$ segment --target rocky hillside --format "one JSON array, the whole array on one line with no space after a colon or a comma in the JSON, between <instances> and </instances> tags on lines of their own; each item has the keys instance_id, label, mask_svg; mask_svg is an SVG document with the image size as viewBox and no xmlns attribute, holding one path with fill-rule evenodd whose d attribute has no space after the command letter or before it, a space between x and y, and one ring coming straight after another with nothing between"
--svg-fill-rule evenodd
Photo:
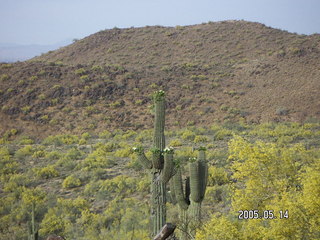
<instances>
[{"instance_id":1,"label":"rocky hillside","mask_svg":"<svg viewBox=\"0 0 320 240\"><path fill-rule=\"evenodd\" d=\"M215 121L235 120L244 119L248 122L287 121L302 121L320 118L320 69L319 65L320 53L320 35L299 35L271 28L261 24L243 21L223 21L190 26L165 27L155 26L151 27L105 30L82 39L68 46L25 62L19 62L11 64L0 64L0 119L1 133L14 128L24 135L40 137L63 132L81 133L86 131L98 132L104 129L136 129L151 126L151 107L150 94L159 89L166 90L168 98L167 126L207 125Z\"/></svg>"}]
</instances>

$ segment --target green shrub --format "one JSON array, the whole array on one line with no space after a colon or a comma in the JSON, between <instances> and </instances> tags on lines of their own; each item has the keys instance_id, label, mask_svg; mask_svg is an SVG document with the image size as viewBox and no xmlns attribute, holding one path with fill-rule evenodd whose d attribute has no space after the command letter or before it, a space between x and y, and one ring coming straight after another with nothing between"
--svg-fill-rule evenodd
<instances>
[{"instance_id":1,"label":"green shrub","mask_svg":"<svg viewBox=\"0 0 320 240\"><path fill-rule=\"evenodd\" d=\"M0 81L5 81L9 79L10 78L8 74L2 74L0 77Z\"/></svg>"},{"instance_id":2,"label":"green shrub","mask_svg":"<svg viewBox=\"0 0 320 240\"><path fill-rule=\"evenodd\" d=\"M51 101L52 105L56 105L58 103L59 99L57 98L53 98L55 99L51 99Z\"/></svg>"},{"instance_id":3,"label":"green shrub","mask_svg":"<svg viewBox=\"0 0 320 240\"><path fill-rule=\"evenodd\" d=\"M64 236L65 234L65 230L66 226L70 226L71 224L70 220L63 218L65 217L58 214L57 213L56 209L52 208L50 208L46 214L40 225L40 227L39 232L40 236L47 236L51 234L61 235Z\"/></svg>"},{"instance_id":4,"label":"green shrub","mask_svg":"<svg viewBox=\"0 0 320 240\"><path fill-rule=\"evenodd\" d=\"M124 104L120 101L116 101L111 103L108 105L112 108L118 108L122 106Z\"/></svg>"},{"instance_id":5,"label":"green shrub","mask_svg":"<svg viewBox=\"0 0 320 240\"><path fill-rule=\"evenodd\" d=\"M81 186L81 182L80 179L72 175L67 177L66 177L63 182L62 185L63 188L68 189L77 187Z\"/></svg>"},{"instance_id":6,"label":"green shrub","mask_svg":"<svg viewBox=\"0 0 320 240\"><path fill-rule=\"evenodd\" d=\"M137 158L137 155L136 154L132 154L130 157L130 160L126 165L127 168L131 168L135 170L135 171L139 171L143 169L142 165L140 163Z\"/></svg>"},{"instance_id":7,"label":"green shrub","mask_svg":"<svg viewBox=\"0 0 320 240\"><path fill-rule=\"evenodd\" d=\"M33 155L31 156L34 158L40 158L44 157L46 153L45 152L44 150L40 150L38 151L34 151Z\"/></svg>"},{"instance_id":8,"label":"green shrub","mask_svg":"<svg viewBox=\"0 0 320 240\"><path fill-rule=\"evenodd\" d=\"M11 174L16 173L19 166L19 164L14 160L13 160L9 150L8 147L0 147L0 176L3 176Z\"/></svg>"},{"instance_id":9,"label":"green shrub","mask_svg":"<svg viewBox=\"0 0 320 240\"><path fill-rule=\"evenodd\" d=\"M113 166L114 166L115 162L108 154L113 147L113 143L111 147L107 145L110 144L110 143L107 144L100 144L97 146L95 146L95 150L86 157L83 162L81 162L79 166L80 168L84 168L86 170L90 170L98 168L107 168Z\"/></svg>"},{"instance_id":10,"label":"green shrub","mask_svg":"<svg viewBox=\"0 0 320 240\"><path fill-rule=\"evenodd\" d=\"M133 193L137 190L137 179L123 175L118 175L120 176L117 176L112 179L108 179L102 182L100 186L100 190L109 194L111 193L115 193L122 194L122 196L127 195L129 195Z\"/></svg>"},{"instance_id":11,"label":"green shrub","mask_svg":"<svg viewBox=\"0 0 320 240\"><path fill-rule=\"evenodd\" d=\"M173 147L177 147L182 146L182 144L181 140L177 139L174 139L170 141L169 146Z\"/></svg>"},{"instance_id":12,"label":"green shrub","mask_svg":"<svg viewBox=\"0 0 320 240\"><path fill-rule=\"evenodd\" d=\"M103 151L109 153L107 152L112 152L119 148L120 147L119 144L118 144L114 142L108 142L104 144L102 143L98 143L94 146L94 150L95 149L101 148Z\"/></svg>"},{"instance_id":13,"label":"green shrub","mask_svg":"<svg viewBox=\"0 0 320 240\"><path fill-rule=\"evenodd\" d=\"M5 183L3 188L4 192L13 192L17 191L19 187L25 187L28 183L29 185L30 180L26 175L19 173L15 173L17 174L12 174L9 179L8 182Z\"/></svg>"},{"instance_id":14,"label":"green shrub","mask_svg":"<svg viewBox=\"0 0 320 240\"><path fill-rule=\"evenodd\" d=\"M216 149L214 150L208 151L207 155L207 159L208 161L213 163L219 166L225 166L227 158L228 158L228 153L223 149Z\"/></svg>"},{"instance_id":15,"label":"green shrub","mask_svg":"<svg viewBox=\"0 0 320 240\"><path fill-rule=\"evenodd\" d=\"M5 139L9 139L11 137L15 136L17 134L18 130L16 129L9 129L11 130L7 130L3 135L3 136Z\"/></svg>"},{"instance_id":16,"label":"green shrub","mask_svg":"<svg viewBox=\"0 0 320 240\"><path fill-rule=\"evenodd\" d=\"M46 95L44 94L40 94L39 96L38 94L38 99L41 100L45 100L46 99Z\"/></svg>"},{"instance_id":17,"label":"green shrub","mask_svg":"<svg viewBox=\"0 0 320 240\"><path fill-rule=\"evenodd\" d=\"M53 178L59 176L59 175L58 171L54 168L54 166L50 165L52 166L48 166L43 168L38 169L34 169L35 173L38 178L44 179L48 179Z\"/></svg>"},{"instance_id":18,"label":"green shrub","mask_svg":"<svg viewBox=\"0 0 320 240\"><path fill-rule=\"evenodd\" d=\"M106 130L102 131L99 135L99 137L104 139L108 139L112 137L112 133L110 131Z\"/></svg>"},{"instance_id":19,"label":"green shrub","mask_svg":"<svg viewBox=\"0 0 320 240\"><path fill-rule=\"evenodd\" d=\"M82 75L80 78L80 80L84 81L88 81L89 80L89 76L87 75Z\"/></svg>"},{"instance_id":20,"label":"green shrub","mask_svg":"<svg viewBox=\"0 0 320 240\"><path fill-rule=\"evenodd\" d=\"M199 65L196 63L183 63L181 67L186 70L188 71L192 71L193 70L198 69Z\"/></svg>"},{"instance_id":21,"label":"green shrub","mask_svg":"<svg viewBox=\"0 0 320 240\"><path fill-rule=\"evenodd\" d=\"M220 202L223 202L224 204L228 204L226 203L229 192L228 191L228 185L226 184L224 185L220 185L208 186L206 192L206 198L210 203L211 204L216 204Z\"/></svg>"},{"instance_id":22,"label":"green shrub","mask_svg":"<svg viewBox=\"0 0 320 240\"><path fill-rule=\"evenodd\" d=\"M34 140L27 136L21 136L19 142L20 145L29 145L34 144Z\"/></svg>"},{"instance_id":23,"label":"green shrub","mask_svg":"<svg viewBox=\"0 0 320 240\"><path fill-rule=\"evenodd\" d=\"M181 160L183 162L185 162L191 157L196 157L196 152L192 150L194 149L191 147L181 147L175 151L175 155L179 163L180 162L181 164Z\"/></svg>"},{"instance_id":24,"label":"green shrub","mask_svg":"<svg viewBox=\"0 0 320 240\"><path fill-rule=\"evenodd\" d=\"M207 78L207 76L205 75L200 74L202 75L193 75L191 76L191 80L206 80Z\"/></svg>"},{"instance_id":25,"label":"green shrub","mask_svg":"<svg viewBox=\"0 0 320 240\"><path fill-rule=\"evenodd\" d=\"M81 138L86 140L90 139L91 136L90 133L86 132L82 134L81 137Z\"/></svg>"},{"instance_id":26,"label":"green shrub","mask_svg":"<svg viewBox=\"0 0 320 240\"><path fill-rule=\"evenodd\" d=\"M49 121L49 125L54 126L58 124L60 122L56 119L52 119Z\"/></svg>"},{"instance_id":27,"label":"green shrub","mask_svg":"<svg viewBox=\"0 0 320 240\"><path fill-rule=\"evenodd\" d=\"M131 138L132 138L137 135L137 132L136 132L132 130L129 130L123 134L121 138L123 140L127 140Z\"/></svg>"},{"instance_id":28,"label":"green shrub","mask_svg":"<svg viewBox=\"0 0 320 240\"><path fill-rule=\"evenodd\" d=\"M223 105L220 106L220 110L224 111L228 111L229 107L223 104Z\"/></svg>"},{"instance_id":29,"label":"green shrub","mask_svg":"<svg viewBox=\"0 0 320 240\"><path fill-rule=\"evenodd\" d=\"M187 122L187 126L194 126L195 125L195 121L193 120Z\"/></svg>"},{"instance_id":30,"label":"green shrub","mask_svg":"<svg viewBox=\"0 0 320 240\"><path fill-rule=\"evenodd\" d=\"M7 93L10 93L14 91L14 89L12 88L8 88L7 91Z\"/></svg>"},{"instance_id":31,"label":"green shrub","mask_svg":"<svg viewBox=\"0 0 320 240\"><path fill-rule=\"evenodd\" d=\"M72 147L64 156L64 158L71 159L71 160L75 160L79 159L83 156L83 152L76 148L77 147Z\"/></svg>"},{"instance_id":32,"label":"green shrub","mask_svg":"<svg viewBox=\"0 0 320 240\"><path fill-rule=\"evenodd\" d=\"M87 140L83 138L80 139L78 144L81 145L86 145L87 144Z\"/></svg>"},{"instance_id":33,"label":"green shrub","mask_svg":"<svg viewBox=\"0 0 320 240\"><path fill-rule=\"evenodd\" d=\"M206 136L201 135L197 135L194 139L194 143L204 143L209 141L209 138Z\"/></svg>"},{"instance_id":34,"label":"green shrub","mask_svg":"<svg viewBox=\"0 0 320 240\"><path fill-rule=\"evenodd\" d=\"M222 167L210 166L209 168L208 185L211 186L218 185L222 185L228 183L229 181L227 173Z\"/></svg>"},{"instance_id":35,"label":"green shrub","mask_svg":"<svg viewBox=\"0 0 320 240\"><path fill-rule=\"evenodd\" d=\"M61 156L61 154L60 153L56 151L51 151L53 152L47 152L45 153L45 157L50 160L58 160Z\"/></svg>"},{"instance_id":36,"label":"green shrub","mask_svg":"<svg viewBox=\"0 0 320 240\"><path fill-rule=\"evenodd\" d=\"M87 71L83 68L78 68L80 69L75 70L75 74L80 75L84 75L86 72Z\"/></svg>"},{"instance_id":37,"label":"green shrub","mask_svg":"<svg viewBox=\"0 0 320 240\"><path fill-rule=\"evenodd\" d=\"M143 142L152 141L153 136L152 134L152 130L142 130L137 136L135 139L137 142Z\"/></svg>"},{"instance_id":38,"label":"green shrub","mask_svg":"<svg viewBox=\"0 0 320 240\"><path fill-rule=\"evenodd\" d=\"M35 150L32 145L27 145L17 150L14 155L17 159L21 160L28 156L32 156Z\"/></svg>"},{"instance_id":39,"label":"green shrub","mask_svg":"<svg viewBox=\"0 0 320 240\"><path fill-rule=\"evenodd\" d=\"M46 73L46 71L44 70L40 70L37 75L40 76L44 76Z\"/></svg>"},{"instance_id":40,"label":"green shrub","mask_svg":"<svg viewBox=\"0 0 320 240\"><path fill-rule=\"evenodd\" d=\"M117 157L129 157L132 153L132 148L130 147L125 147L127 148L122 148L115 151L114 156Z\"/></svg>"},{"instance_id":41,"label":"green shrub","mask_svg":"<svg viewBox=\"0 0 320 240\"><path fill-rule=\"evenodd\" d=\"M183 140L188 140L193 141L196 135L193 131L186 129L180 134L182 134L181 136Z\"/></svg>"},{"instance_id":42,"label":"green shrub","mask_svg":"<svg viewBox=\"0 0 320 240\"><path fill-rule=\"evenodd\" d=\"M215 133L214 138L216 140L222 140L226 138L226 137L233 136L233 131L226 129L221 129Z\"/></svg>"},{"instance_id":43,"label":"green shrub","mask_svg":"<svg viewBox=\"0 0 320 240\"><path fill-rule=\"evenodd\" d=\"M92 71L101 72L103 69L101 66L97 65L93 65L91 68Z\"/></svg>"},{"instance_id":44,"label":"green shrub","mask_svg":"<svg viewBox=\"0 0 320 240\"><path fill-rule=\"evenodd\" d=\"M8 139L4 138L0 138L0 143L1 145L6 144L8 143Z\"/></svg>"},{"instance_id":45,"label":"green shrub","mask_svg":"<svg viewBox=\"0 0 320 240\"><path fill-rule=\"evenodd\" d=\"M50 136L48 137L43 140L42 144L47 145L55 145L60 146L64 144L68 145L73 144L74 144L78 143L79 139L77 136L68 134L62 134L64 135L60 135Z\"/></svg>"}]
</instances>

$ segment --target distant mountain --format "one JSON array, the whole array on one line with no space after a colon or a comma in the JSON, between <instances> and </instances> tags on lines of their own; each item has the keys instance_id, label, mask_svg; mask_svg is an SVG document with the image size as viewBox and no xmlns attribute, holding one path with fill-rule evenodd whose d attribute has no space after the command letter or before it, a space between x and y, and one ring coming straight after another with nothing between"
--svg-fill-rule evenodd
<instances>
[{"instance_id":1,"label":"distant mountain","mask_svg":"<svg viewBox=\"0 0 320 240\"><path fill-rule=\"evenodd\" d=\"M63 46L65 46L71 43L71 40L67 40L62 42L50 45L39 45L35 44L31 45L24 45L5 43L0 43L0 62L9 62L24 61L40 55L49 51L55 50Z\"/></svg>"},{"instance_id":2,"label":"distant mountain","mask_svg":"<svg viewBox=\"0 0 320 240\"><path fill-rule=\"evenodd\" d=\"M263 24L243 21L224 21L188 26L166 27L155 26L151 27L104 30L64 47L24 62L0 65L0 129L1 133L13 127L26 134L41 137L51 134L66 132L79 133L86 131L99 132L104 129L134 129L151 127L152 119L150 113L151 101L150 96L155 90L162 89L167 93L167 111L166 126L173 127L209 125L215 121L244 121L256 123L275 121L305 121L309 119L320 119L320 72L319 68L320 50L320 35L300 35L268 27Z\"/></svg>"}]
</instances>

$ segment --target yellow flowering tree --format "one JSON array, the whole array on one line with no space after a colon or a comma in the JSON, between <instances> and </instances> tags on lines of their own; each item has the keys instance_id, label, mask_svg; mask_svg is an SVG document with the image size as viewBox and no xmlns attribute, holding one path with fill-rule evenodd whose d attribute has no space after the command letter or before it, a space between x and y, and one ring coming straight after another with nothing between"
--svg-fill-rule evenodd
<instances>
[{"instance_id":1,"label":"yellow flowering tree","mask_svg":"<svg viewBox=\"0 0 320 240\"><path fill-rule=\"evenodd\" d=\"M259 141L252 143L241 137L237 136L229 142L229 169L233 181L230 185L232 199L230 211L220 216L214 215L211 219L201 230L197 232L196 239L278 239L320 239L320 159L319 161L320 151L316 149L307 150L301 143L284 144L270 143Z\"/></svg>"}]
</instances>

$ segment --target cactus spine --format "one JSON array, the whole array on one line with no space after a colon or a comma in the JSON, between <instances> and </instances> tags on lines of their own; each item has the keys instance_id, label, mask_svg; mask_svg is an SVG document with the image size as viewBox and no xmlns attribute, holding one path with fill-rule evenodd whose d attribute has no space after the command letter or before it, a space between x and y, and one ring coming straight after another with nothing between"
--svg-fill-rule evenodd
<instances>
[{"instance_id":1,"label":"cactus spine","mask_svg":"<svg viewBox=\"0 0 320 240\"><path fill-rule=\"evenodd\" d=\"M144 151L142 147L132 149L138 154L138 160L145 168L150 170L151 174L151 210L152 232L152 236L156 236L156 235L166 223L166 185L169 181L173 174L173 150L169 148L165 149L165 137L164 133L165 119L165 92L160 90L154 93L155 120L154 125L154 132L152 153L152 157L151 161L146 157Z\"/></svg>"},{"instance_id":2,"label":"cactus spine","mask_svg":"<svg viewBox=\"0 0 320 240\"><path fill-rule=\"evenodd\" d=\"M181 169L178 169L176 174L172 177L172 184L169 185L174 189L169 189L174 192L176 202L177 201L180 211L180 220L182 224L182 239L184 240L189 239L190 234L193 235L195 230L199 224L201 219L201 205L204 198L207 183L208 173L208 167L206 162L205 153L205 148L200 147L198 150L198 159L194 158L190 160L189 165L189 171L190 177L186 178L185 184L182 183ZM185 191L182 190L184 185Z\"/></svg>"}]
</instances>

